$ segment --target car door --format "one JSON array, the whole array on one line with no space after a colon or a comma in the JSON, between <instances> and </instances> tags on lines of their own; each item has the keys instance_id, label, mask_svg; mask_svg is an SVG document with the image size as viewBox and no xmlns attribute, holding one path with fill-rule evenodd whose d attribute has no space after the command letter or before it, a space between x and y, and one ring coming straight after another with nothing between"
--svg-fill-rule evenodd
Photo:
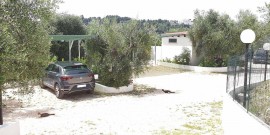
<instances>
[{"instance_id":1,"label":"car door","mask_svg":"<svg viewBox=\"0 0 270 135\"><path fill-rule=\"evenodd\" d=\"M59 66L55 65L53 65L52 69L48 74L48 76L50 87L54 88L55 81L56 83L58 81L58 77L60 72L60 70Z\"/></svg>"},{"instance_id":2,"label":"car door","mask_svg":"<svg viewBox=\"0 0 270 135\"><path fill-rule=\"evenodd\" d=\"M43 84L49 87L51 87L50 79L49 76L49 72L52 71L52 70L54 66L54 64L52 64L48 65L48 66L45 70L45 74L43 78Z\"/></svg>"}]
</instances>

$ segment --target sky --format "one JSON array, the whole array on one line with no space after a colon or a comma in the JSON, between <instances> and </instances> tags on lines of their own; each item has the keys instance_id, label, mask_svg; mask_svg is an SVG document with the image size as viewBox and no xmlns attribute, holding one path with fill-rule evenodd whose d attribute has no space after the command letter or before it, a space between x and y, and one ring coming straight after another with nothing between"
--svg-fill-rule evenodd
<instances>
[{"instance_id":1,"label":"sky","mask_svg":"<svg viewBox=\"0 0 270 135\"><path fill-rule=\"evenodd\" d=\"M234 19L241 9L246 10L246 9L250 10L254 13L260 15L257 11L258 7L263 7L265 2L270 2L269 0L63 0L64 3L59 5L58 13L66 13L76 15L84 15L84 17L104 17L107 15L118 15L122 17L129 17L137 19L159 19L176 20L180 21L188 19L193 19L194 14L194 10L198 9L207 11L212 8L222 14L225 13L230 15Z\"/></svg>"}]
</instances>

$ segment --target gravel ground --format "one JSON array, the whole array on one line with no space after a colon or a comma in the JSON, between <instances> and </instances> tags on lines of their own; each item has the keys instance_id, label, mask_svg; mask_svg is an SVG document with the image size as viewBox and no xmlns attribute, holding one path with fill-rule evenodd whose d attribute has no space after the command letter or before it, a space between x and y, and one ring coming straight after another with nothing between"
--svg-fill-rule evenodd
<instances>
[{"instance_id":1,"label":"gravel ground","mask_svg":"<svg viewBox=\"0 0 270 135\"><path fill-rule=\"evenodd\" d=\"M60 135L83 134L140 134L138 135L147 134L223 134L221 123L222 99L222 95L225 90L226 82L226 76L221 74L210 74L204 73L184 72L177 69L166 68L158 66L159 67L152 67L145 73L134 80L135 86L135 91L123 94L100 94L96 93L89 95L82 93L76 93L69 95L63 100L57 99L53 93L47 89L41 89L37 86L33 95L25 96L19 98L11 94L4 95L4 102L6 106L4 109L4 122L20 121L21 135L27 134L31 135L54 134ZM45 118L38 118L37 112L45 112L54 113L56 114ZM174 91L177 93L167 94L163 93L161 89Z\"/></svg>"}]
</instances>

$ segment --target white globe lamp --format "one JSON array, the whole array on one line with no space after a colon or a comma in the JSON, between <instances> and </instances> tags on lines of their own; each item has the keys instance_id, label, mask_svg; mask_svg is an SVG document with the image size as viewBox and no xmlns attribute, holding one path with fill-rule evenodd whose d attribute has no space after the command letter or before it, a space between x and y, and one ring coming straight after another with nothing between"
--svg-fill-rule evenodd
<instances>
[{"instance_id":1,"label":"white globe lamp","mask_svg":"<svg viewBox=\"0 0 270 135\"><path fill-rule=\"evenodd\" d=\"M255 37L255 32L254 31L250 29L245 29L247 30L242 31L240 37L241 41L246 44L250 44L250 43L254 42L256 35Z\"/></svg>"},{"instance_id":2,"label":"white globe lamp","mask_svg":"<svg viewBox=\"0 0 270 135\"><path fill-rule=\"evenodd\" d=\"M270 43L266 43L263 45L263 49L269 51L270 49Z\"/></svg>"}]
</instances>

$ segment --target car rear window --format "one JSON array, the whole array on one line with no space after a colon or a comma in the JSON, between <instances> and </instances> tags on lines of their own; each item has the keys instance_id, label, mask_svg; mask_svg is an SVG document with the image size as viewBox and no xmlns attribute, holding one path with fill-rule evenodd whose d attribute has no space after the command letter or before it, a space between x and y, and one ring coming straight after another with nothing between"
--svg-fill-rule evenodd
<instances>
[{"instance_id":1,"label":"car rear window","mask_svg":"<svg viewBox=\"0 0 270 135\"><path fill-rule=\"evenodd\" d=\"M68 66L64 67L64 70L65 74L78 74L89 73L90 72L86 65L74 65L72 66Z\"/></svg>"},{"instance_id":2,"label":"car rear window","mask_svg":"<svg viewBox=\"0 0 270 135\"><path fill-rule=\"evenodd\" d=\"M265 56L266 55L266 51L264 50L257 50L255 54L257 56Z\"/></svg>"}]
</instances>

